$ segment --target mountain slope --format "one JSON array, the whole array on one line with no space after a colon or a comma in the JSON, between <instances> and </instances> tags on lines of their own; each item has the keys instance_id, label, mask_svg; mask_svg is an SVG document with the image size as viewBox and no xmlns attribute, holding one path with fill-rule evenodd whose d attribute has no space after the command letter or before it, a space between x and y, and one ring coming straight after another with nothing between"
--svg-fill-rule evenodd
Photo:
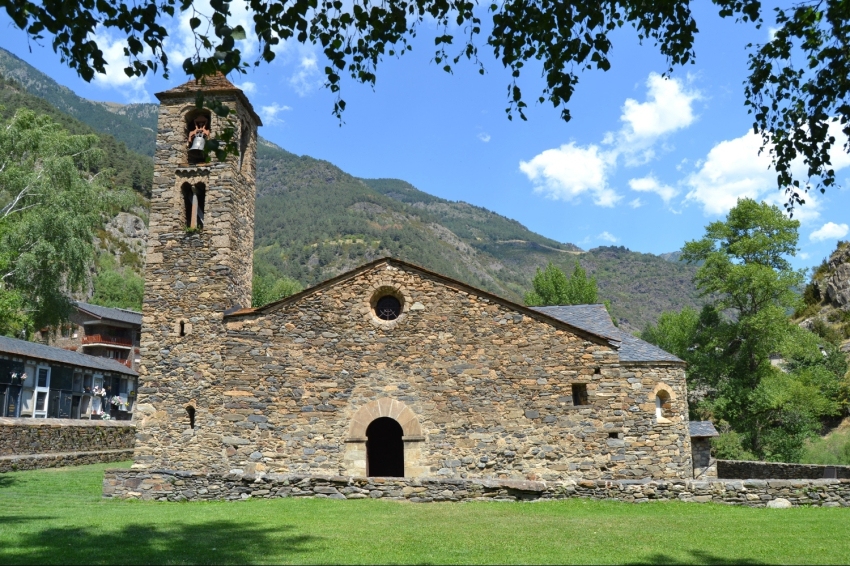
<instances>
[{"instance_id":1,"label":"mountain slope","mask_svg":"<svg viewBox=\"0 0 850 566\"><path fill-rule=\"evenodd\" d=\"M629 331L639 329L665 311L699 305L699 299L691 281L695 268L660 257L607 246L584 252L574 245L557 242L533 232L516 221L468 203L449 201L420 191L405 181L393 179L357 179L325 161L295 155L261 138L258 150L257 195L254 262L258 272L288 275L309 286L378 257L390 254L519 302L530 288L535 271L551 261L569 273L577 260L598 280L601 299L611 299L613 312ZM152 104L124 105L86 101L9 53L0 49L0 73L19 77L29 94L42 97L80 119L63 119L68 128L91 128L100 132L115 132L116 137L147 156L153 154L157 106Z\"/></svg>"},{"instance_id":2,"label":"mountain slope","mask_svg":"<svg viewBox=\"0 0 850 566\"><path fill-rule=\"evenodd\" d=\"M140 108L119 113L112 110L108 104L93 102L82 98L66 87L62 86L8 51L0 49L0 75L15 81L24 87L29 93L45 100L58 110L88 125L98 132L109 134L119 141L124 142L129 149L142 155L153 156L155 141L156 115L153 115L152 128L149 119L145 125L138 114L145 115L150 112L150 107L157 108L154 104L132 105Z\"/></svg>"}]
</instances>

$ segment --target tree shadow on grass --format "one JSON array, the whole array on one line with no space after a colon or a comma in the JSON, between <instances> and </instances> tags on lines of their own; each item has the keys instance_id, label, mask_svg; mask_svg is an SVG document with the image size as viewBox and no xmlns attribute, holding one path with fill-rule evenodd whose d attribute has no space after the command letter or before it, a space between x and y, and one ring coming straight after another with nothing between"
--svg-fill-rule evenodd
<instances>
[{"instance_id":1,"label":"tree shadow on grass","mask_svg":"<svg viewBox=\"0 0 850 566\"><path fill-rule=\"evenodd\" d=\"M119 531L99 532L92 528L64 527L44 529L26 533L19 538L14 548L0 548L0 563L5 564L218 564L291 561L298 554L297 562L310 562L309 552L321 550L321 538L294 532L292 526L261 527L233 521L213 521L204 523L173 525L164 528L150 524L128 524Z\"/></svg>"},{"instance_id":2,"label":"tree shadow on grass","mask_svg":"<svg viewBox=\"0 0 850 566\"><path fill-rule=\"evenodd\" d=\"M16 477L8 475L4 473L0 473L0 489L11 487L13 485L18 481Z\"/></svg>"},{"instance_id":3,"label":"tree shadow on grass","mask_svg":"<svg viewBox=\"0 0 850 566\"><path fill-rule=\"evenodd\" d=\"M692 550L684 552L692 557L692 562L704 564L737 565L749 565L766 564L763 562L747 558L715 555L705 551L699 550ZM683 562L681 556L676 557L660 553L655 553L630 563L629 564L641 565L648 564L656 565L679 564Z\"/></svg>"}]
</instances>

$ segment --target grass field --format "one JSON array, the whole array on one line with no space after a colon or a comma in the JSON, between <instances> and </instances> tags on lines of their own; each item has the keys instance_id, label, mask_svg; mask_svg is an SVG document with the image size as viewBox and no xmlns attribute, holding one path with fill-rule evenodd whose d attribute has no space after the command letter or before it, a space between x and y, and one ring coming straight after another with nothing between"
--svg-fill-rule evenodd
<instances>
[{"instance_id":1,"label":"grass field","mask_svg":"<svg viewBox=\"0 0 850 566\"><path fill-rule=\"evenodd\" d=\"M298 499L254 500L232 503L155 503L102 500L100 494L103 465L0 474L0 564L293 563L705 563L733 564L784 563L850 563L850 508L751 509L707 504L666 503L636 504L575 500L539 503L447 503L417 504L372 500L342 501Z\"/></svg>"}]
</instances>

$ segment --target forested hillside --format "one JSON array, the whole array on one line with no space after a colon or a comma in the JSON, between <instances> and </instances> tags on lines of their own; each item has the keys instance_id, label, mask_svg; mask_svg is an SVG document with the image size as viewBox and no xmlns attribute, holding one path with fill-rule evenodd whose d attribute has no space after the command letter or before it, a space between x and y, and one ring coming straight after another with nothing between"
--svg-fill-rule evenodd
<instances>
[{"instance_id":1,"label":"forested hillside","mask_svg":"<svg viewBox=\"0 0 850 566\"><path fill-rule=\"evenodd\" d=\"M560 243L530 231L516 221L468 203L449 201L424 193L404 181L392 179L357 179L328 162L293 154L261 138L258 157L255 271L270 276L287 276L309 286L375 258L390 254L520 302L537 268L544 268L549 261L569 272L576 260L598 280L600 298L611 301L612 311L629 330L636 330L655 320L662 311L700 305L692 280L694 268L650 254L634 253L623 247L603 247L584 252L572 244ZM3 80L2 94L6 117L22 106L48 114L74 133L100 132L109 167L115 170L115 183L128 184L143 196L149 194L152 168L149 156L153 154L156 104L125 105L87 101L0 48L0 74L14 78L17 84ZM136 240L123 241L121 232L106 224L100 235L120 265L101 260L100 271L139 270L142 264Z\"/></svg>"}]
</instances>

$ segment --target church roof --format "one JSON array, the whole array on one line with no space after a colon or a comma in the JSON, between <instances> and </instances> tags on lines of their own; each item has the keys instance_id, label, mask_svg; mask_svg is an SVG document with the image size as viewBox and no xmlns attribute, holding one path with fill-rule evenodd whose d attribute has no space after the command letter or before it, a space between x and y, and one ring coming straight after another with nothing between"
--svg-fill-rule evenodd
<instances>
[{"instance_id":1,"label":"church roof","mask_svg":"<svg viewBox=\"0 0 850 566\"><path fill-rule=\"evenodd\" d=\"M168 99L184 97L188 94L193 94L200 91L206 94L235 94L257 122L259 126L263 125L261 120L254 110L253 107L243 91L230 82L224 74L219 72L210 76L205 76L198 79L191 79L183 84L168 90L154 94L160 101Z\"/></svg>"},{"instance_id":2,"label":"church roof","mask_svg":"<svg viewBox=\"0 0 850 566\"><path fill-rule=\"evenodd\" d=\"M684 363L681 359L659 348L628 333L622 331L614 325L607 310L603 304L591 304L589 305L570 305L539 307L531 307L536 311L544 313L564 322L584 329L588 331L614 337L622 343L619 352L620 361L628 363L651 362Z\"/></svg>"},{"instance_id":3,"label":"church roof","mask_svg":"<svg viewBox=\"0 0 850 566\"><path fill-rule=\"evenodd\" d=\"M276 311L305 297L326 289L385 263L397 267L419 272L438 280L447 285L489 300L510 309L539 320L565 327L574 334L598 342L604 342L613 347L617 348L621 339L618 333L610 333L600 328L586 328L565 320L555 317L548 313L527 307L421 267L395 258L383 257L368 263L311 287L291 296L257 308L244 308L234 311L224 313L225 319L233 317L268 314Z\"/></svg>"}]
</instances>

